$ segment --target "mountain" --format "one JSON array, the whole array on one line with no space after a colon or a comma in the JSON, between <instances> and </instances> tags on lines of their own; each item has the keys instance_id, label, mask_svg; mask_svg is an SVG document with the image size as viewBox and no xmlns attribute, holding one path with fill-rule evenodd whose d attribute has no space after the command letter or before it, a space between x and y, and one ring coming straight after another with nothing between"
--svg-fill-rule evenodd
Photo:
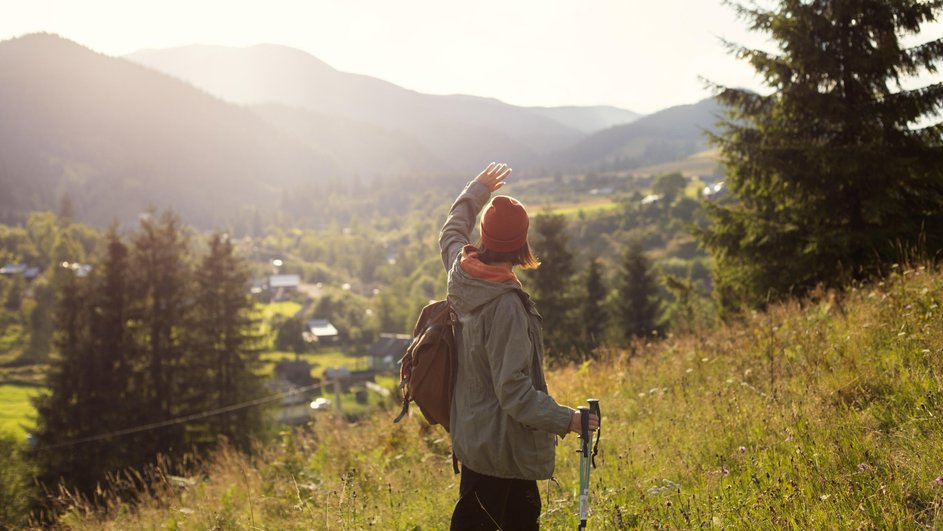
<instances>
[{"instance_id":1,"label":"mountain","mask_svg":"<svg viewBox=\"0 0 943 531\"><path fill-rule=\"evenodd\" d=\"M446 96L422 94L372 77L341 72L303 51L276 45L258 45L246 48L210 46L189 46L169 49L140 51L126 57L131 60L182 79L227 101L244 104L276 103L325 115L348 119L403 133L417 140L426 150L459 172L477 171L483 162L500 159L522 167L531 166L545 154L568 146L585 136L584 132L636 117L634 113L609 107L547 109L518 107L487 98L459 95Z\"/></svg>"},{"instance_id":2,"label":"mountain","mask_svg":"<svg viewBox=\"0 0 943 531\"><path fill-rule=\"evenodd\" d=\"M102 224L115 218L129 221L150 205L160 208L172 206L189 222L206 227L252 210L275 210L284 190L341 175L335 162L280 130L247 109L223 102L185 83L123 59L101 55L68 40L50 34L37 34L0 42L0 189L0 221L19 221L29 210L55 208L61 197L68 193L80 220Z\"/></svg>"},{"instance_id":3,"label":"mountain","mask_svg":"<svg viewBox=\"0 0 943 531\"><path fill-rule=\"evenodd\" d=\"M557 153L548 160L547 166L576 171L599 171L628 170L682 159L708 148L705 131L713 131L722 108L712 97L693 104L676 106L643 117L629 124L612 127L589 136L579 141L571 147Z\"/></svg>"},{"instance_id":4,"label":"mountain","mask_svg":"<svg viewBox=\"0 0 943 531\"><path fill-rule=\"evenodd\" d=\"M575 106L563 106L559 107L529 107L528 109L532 112L551 119L586 134L591 134L613 126L628 124L640 118L640 114L620 108L611 106L591 106L587 107Z\"/></svg>"},{"instance_id":5,"label":"mountain","mask_svg":"<svg viewBox=\"0 0 943 531\"><path fill-rule=\"evenodd\" d=\"M329 156L333 163L347 172L373 180L383 176L392 176L445 173L451 170L450 165L442 160L411 136L401 131L381 127L356 120L271 103L248 106L251 110L271 125L291 135L304 144Z\"/></svg>"}]
</instances>

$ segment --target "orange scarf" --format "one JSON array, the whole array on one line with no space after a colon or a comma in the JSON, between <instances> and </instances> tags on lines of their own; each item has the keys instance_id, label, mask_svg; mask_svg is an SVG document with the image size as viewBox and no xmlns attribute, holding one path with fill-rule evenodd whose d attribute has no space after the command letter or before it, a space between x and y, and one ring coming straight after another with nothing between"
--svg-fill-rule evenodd
<instances>
[{"instance_id":1,"label":"orange scarf","mask_svg":"<svg viewBox=\"0 0 943 531\"><path fill-rule=\"evenodd\" d=\"M467 245L463 248L460 263L462 270L474 278L497 283L512 281L520 287L521 283L517 278L513 271L500 266L487 264L481 261L478 257L478 250L472 245Z\"/></svg>"}]
</instances>

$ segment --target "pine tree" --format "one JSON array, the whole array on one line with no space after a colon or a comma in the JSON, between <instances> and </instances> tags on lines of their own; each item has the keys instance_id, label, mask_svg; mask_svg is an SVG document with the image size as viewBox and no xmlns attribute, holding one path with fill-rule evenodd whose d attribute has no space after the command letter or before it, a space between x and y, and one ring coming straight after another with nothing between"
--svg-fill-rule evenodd
<instances>
[{"instance_id":1,"label":"pine tree","mask_svg":"<svg viewBox=\"0 0 943 531\"><path fill-rule=\"evenodd\" d=\"M567 248L566 221L562 215L540 215L533 218L533 233L535 237L532 243L535 253L541 264L539 268L530 272L534 297L542 317L545 343L551 357L569 357L574 346L577 332L573 330L572 320L568 314L572 306L571 285L571 278L573 274L573 257Z\"/></svg>"},{"instance_id":2,"label":"pine tree","mask_svg":"<svg viewBox=\"0 0 943 531\"><path fill-rule=\"evenodd\" d=\"M657 297L658 287L654 277L649 259L645 256L642 242L638 239L634 239L629 242L624 255L617 307L624 340L628 342L637 337L647 337L657 333L659 306Z\"/></svg>"},{"instance_id":3,"label":"pine tree","mask_svg":"<svg viewBox=\"0 0 943 531\"><path fill-rule=\"evenodd\" d=\"M772 90L767 96L740 89L720 88L719 99L727 108L727 116L713 141L719 146L727 171L726 184L735 199L727 205L707 205L713 224L699 235L717 261L715 279L721 303L728 308L744 302L757 306L766 300L805 292L819 283L840 287L850 280L881 273L886 265L901 258L901 250L920 249L930 257L943 248L943 156L940 124L921 128L921 122L943 108L943 84L905 90L902 83L924 71L934 72L943 52L943 38L907 49L902 39L916 35L924 24L934 22L943 5L940 1L824 0L809 2L783 0L774 9L738 6L737 10L753 30L767 34L779 49L774 53L731 45L737 56L747 60Z\"/></svg>"},{"instance_id":4,"label":"pine tree","mask_svg":"<svg viewBox=\"0 0 943 531\"><path fill-rule=\"evenodd\" d=\"M259 397L262 390L260 378L254 371L259 362L258 337L252 332L255 322L252 316L253 303L248 293L249 275L247 264L236 255L231 241L227 235L217 233L210 236L208 250L196 272L196 299L192 323L193 339L188 366L198 369L191 372L191 378L198 380L200 402L204 410L218 409ZM258 433L262 419L259 408L247 408L211 417L207 421L206 431L209 444L215 443L215 436L223 435L238 448L249 451L253 435Z\"/></svg>"},{"instance_id":5,"label":"pine tree","mask_svg":"<svg viewBox=\"0 0 943 531\"><path fill-rule=\"evenodd\" d=\"M140 362L143 366L137 388L145 406L136 418L143 422L162 422L191 412L186 404L195 389L181 387L188 381L181 378L186 375L184 340L189 309L190 270L186 261L188 256L187 239L176 214L167 211L157 221L151 215L143 218L137 233L133 236L131 258L135 289L132 316L135 326L134 333L141 348ZM178 423L155 431L136 449L145 461L159 453L183 449L185 441L184 427Z\"/></svg>"},{"instance_id":6,"label":"pine tree","mask_svg":"<svg viewBox=\"0 0 943 531\"><path fill-rule=\"evenodd\" d=\"M93 450L87 455L55 448L57 445L92 435L99 430L97 411L91 408L87 397L93 384L95 368L92 360L86 310L87 290L84 282L69 271L61 268L55 272L61 276L54 320L56 327L54 342L58 355L52 360L47 376L48 392L38 396L34 401L37 412L37 425L33 435L37 446L32 458L39 468L38 481L53 491L61 481L69 488L90 493L99 477L98 452Z\"/></svg>"},{"instance_id":7,"label":"pine tree","mask_svg":"<svg viewBox=\"0 0 943 531\"><path fill-rule=\"evenodd\" d=\"M608 314L604 305L607 293L602 277L601 265L598 258L593 258L590 262L585 281L585 291L581 307L581 349L584 357L589 357L597 347L601 344L605 330L608 324Z\"/></svg>"},{"instance_id":8,"label":"pine tree","mask_svg":"<svg viewBox=\"0 0 943 531\"><path fill-rule=\"evenodd\" d=\"M117 225L113 224L108 230L105 239L104 257L93 270L88 305L89 312L90 346L96 369L99 373L98 384L88 399L99 412L100 434L129 427L141 409L145 407L142 398L134 392L136 382L133 377L139 350L132 340L128 324L132 307L130 279L129 249L119 235ZM128 452L140 446L140 439L148 435L135 435L127 439L108 439L95 444L105 448L105 454L109 456L107 468L114 469L144 463L131 461Z\"/></svg>"}]
</instances>

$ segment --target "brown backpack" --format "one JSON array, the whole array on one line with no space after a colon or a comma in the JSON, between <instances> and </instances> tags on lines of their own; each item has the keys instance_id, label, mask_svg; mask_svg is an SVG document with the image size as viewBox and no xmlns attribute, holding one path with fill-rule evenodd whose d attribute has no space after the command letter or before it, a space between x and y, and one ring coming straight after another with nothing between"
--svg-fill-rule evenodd
<instances>
[{"instance_id":1,"label":"brown backpack","mask_svg":"<svg viewBox=\"0 0 943 531\"><path fill-rule=\"evenodd\" d=\"M393 422L398 422L408 413L410 401L415 401L426 420L431 424L441 424L447 432L449 428L450 409L457 370L457 352L454 336L454 328L457 323L457 319L447 300L431 302L422 309L413 331L413 339L401 361L400 378L403 406L399 415Z\"/></svg>"}]
</instances>

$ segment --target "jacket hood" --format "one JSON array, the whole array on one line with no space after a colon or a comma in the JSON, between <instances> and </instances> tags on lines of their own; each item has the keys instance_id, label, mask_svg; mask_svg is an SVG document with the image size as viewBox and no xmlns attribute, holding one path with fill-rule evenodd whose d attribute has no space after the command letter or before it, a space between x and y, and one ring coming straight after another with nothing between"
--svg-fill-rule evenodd
<instances>
[{"instance_id":1,"label":"jacket hood","mask_svg":"<svg viewBox=\"0 0 943 531\"><path fill-rule=\"evenodd\" d=\"M521 289L513 280L502 282L495 282L473 277L463 270L461 266L461 254L453 264L448 276L448 287L449 299L455 311L460 314L467 314L472 313L503 295Z\"/></svg>"}]
</instances>

